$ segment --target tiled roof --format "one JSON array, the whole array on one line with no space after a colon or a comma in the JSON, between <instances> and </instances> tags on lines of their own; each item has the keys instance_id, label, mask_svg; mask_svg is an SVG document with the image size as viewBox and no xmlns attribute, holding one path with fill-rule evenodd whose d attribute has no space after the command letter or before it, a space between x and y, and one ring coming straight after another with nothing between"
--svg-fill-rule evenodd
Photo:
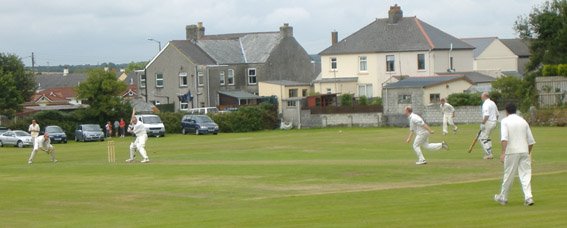
<instances>
[{"instance_id":1,"label":"tiled roof","mask_svg":"<svg viewBox=\"0 0 567 228\"><path fill-rule=\"evenodd\" d=\"M78 86L81 82L86 81L88 75L84 74L69 74L64 77L62 73L60 74L55 74L35 75L35 79L38 86L37 90L43 90L52 88L69 87L74 87Z\"/></svg>"},{"instance_id":2,"label":"tiled roof","mask_svg":"<svg viewBox=\"0 0 567 228\"><path fill-rule=\"evenodd\" d=\"M173 40L175 41L171 41L168 43L172 45L176 48L184 55L190 59L193 62L197 64L208 65L212 65L216 64L215 60L210 57L206 52L193 42L189 40Z\"/></svg>"},{"instance_id":3,"label":"tiled roof","mask_svg":"<svg viewBox=\"0 0 567 228\"><path fill-rule=\"evenodd\" d=\"M462 79L468 80L463 76L434 76L430 77L409 77L400 81L393 83L388 84L384 86L385 89L400 88L424 88L433 86L454 81Z\"/></svg>"},{"instance_id":4,"label":"tiled roof","mask_svg":"<svg viewBox=\"0 0 567 228\"><path fill-rule=\"evenodd\" d=\"M473 49L474 47L449 34L422 21L415 17L404 17L396 23L391 24L388 19L378 19L337 43L321 52L320 55L367 53L399 52L412 51L447 50L451 49L451 45L454 50Z\"/></svg>"},{"instance_id":5,"label":"tiled roof","mask_svg":"<svg viewBox=\"0 0 567 228\"><path fill-rule=\"evenodd\" d=\"M496 80L496 78L483 74L479 72L453 72L451 73L439 73L439 75L446 76L464 76L474 84L480 83L484 83L491 82Z\"/></svg>"},{"instance_id":6,"label":"tiled roof","mask_svg":"<svg viewBox=\"0 0 567 228\"><path fill-rule=\"evenodd\" d=\"M261 98L261 97L251 93L244 91L218 91L219 94L221 94L239 99L257 99Z\"/></svg>"},{"instance_id":7,"label":"tiled roof","mask_svg":"<svg viewBox=\"0 0 567 228\"><path fill-rule=\"evenodd\" d=\"M475 47L475 50L474 48L473 52L475 58L482 54L491 43L498 39L497 37L486 37L482 38L462 38L461 40Z\"/></svg>"},{"instance_id":8,"label":"tiled roof","mask_svg":"<svg viewBox=\"0 0 567 228\"><path fill-rule=\"evenodd\" d=\"M520 57L528 57L531 55L530 50L528 45L525 40L519 39L500 39L513 53Z\"/></svg>"}]
</instances>

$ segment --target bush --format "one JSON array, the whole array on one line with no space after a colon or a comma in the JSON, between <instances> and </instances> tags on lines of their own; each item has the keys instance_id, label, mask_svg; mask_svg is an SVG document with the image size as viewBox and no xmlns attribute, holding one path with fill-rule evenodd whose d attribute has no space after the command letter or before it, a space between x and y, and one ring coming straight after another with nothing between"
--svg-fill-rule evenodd
<instances>
[{"instance_id":1,"label":"bush","mask_svg":"<svg viewBox=\"0 0 567 228\"><path fill-rule=\"evenodd\" d=\"M365 96L361 96L360 98L359 96L359 100L358 104L364 106L368 105L369 103L369 99Z\"/></svg>"},{"instance_id":2,"label":"bush","mask_svg":"<svg viewBox=\"0 0 567 228\"><path fill-rule=\"evenodd\" d=\"M478 93L455 93L455 94L448 95L447 102L456 107L457 106L476 106L481 105L482 101L480 98L480 94Z\"/></svg>"},{"instance_id":3,"label":"bush","mask_svg":"<svg viewBox=\"0 0 567 228\"><path fill-rule=\"evenodd\" d=\"M36 120L40 126L42 131L44 130L46 126L53 125L58 125L64 130L67 135L68 139L73 139L75 129L79 121L75 117L74 113L69 113L58 111L42 111L30 116L28 116L20 119L9 126L10 129L17 129L27 131L32 119L36 119Z\"/></svg>"},{"instance_id":4,"label":"bush","mask_svg":"<svg viewBox=\"0 0 567 228\"><path fill-rule=\"evenodd\" d=\"M373 97L375 98L371 98L371 100L370 104L373 105L377 105L381 106L383 105L383 101L382 97Z\"/></svg>"},{"instance_id":5,"label":"bush","mask_svg":"<svg viewBox=\"0 0 567 228\"><path fill-rule=\"evenodd\" d=\"M186 113L176 112L161 112L157 114L161 119L166 129L166 133L180 133L181 131L181 120L183 116Z\"/></svg>"},{"instance_id":6,"label":"bush","mask_svg":"<svg viewBox=\"0 0 567 228\"><path fill-rule=\"evenodd\" d=\"M535 119L535 123L534 124L542 126L567 126L567 109L563 108L557 108L553 109L541 109L536 111Z\"/></svg>"},{"instance_id":7,"label":"bush","mask_svg":"<svg viewBox=\"0 0 567 228\"><path fill-rule=\"evenodd\" d=\"M343 94L340 96L341 106L352 106L353 102L353 95L351 94Z\"/></svg>"},{"instance_id":8,"label":"bush","mask_svg":"<svg viewBox=\"0 0 567 228\"><path fill-rule=\"evenodd\" d=\"M276 128L278 124L277 111L274 105L263 103L256 106L246 106L239 108L239 110L233 112L221 113L210 116L219 126L221 132L248 132L262 130L270 130Z\"/></svg>"},{"instance_id":9,"label":"bush","mask_svg":"<svg viewBox=\"0 0 567 228\"><path fill-rule=\"evenodd\" d=\"M543 76L557 76L558 74L558 69L557 65L544 65L542 71Z\"/></svg>"},{"instance_id":10,"label":"bush","mask_svg":"<svg viewBox=\"0 0 567 228\"><path fill-rule=\"evenodd\" d=\"M561 76L567 76L567 64L562 64L558 65L558 75Z\"/></svg>"}]
</instances>

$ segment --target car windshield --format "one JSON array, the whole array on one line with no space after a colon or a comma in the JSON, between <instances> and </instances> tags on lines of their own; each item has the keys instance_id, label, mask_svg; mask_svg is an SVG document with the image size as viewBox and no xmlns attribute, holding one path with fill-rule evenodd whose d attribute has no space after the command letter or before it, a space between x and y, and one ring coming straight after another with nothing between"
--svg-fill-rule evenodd
<instances>
[{"instance_id":1,"label":"car windshield","mask_svg":"<svg viewBox=\"0 0 567 228\"><path fill-rule=\"evenodd\" d=\"M46 127L45 131L49 133L64 133L62 129L60 127L54 126L48 126L50 127Z\"/></svg>"},{"instance_id":2,"label":"car windshield","mask_svg":"<svg viewBox=\"0 0 567 228\"><path fill-rule=\"evenodd\" d=\"M96 125L83 125L83 131L101 131L101 130L100 126Z\"/></svg>"},{"instance_id":3,"label":"car windshield","mask_svg":"<svg viewBox=\"0 0 567 228\"><path fill-rule=\"evenodd\" d=\"M194 118L196 122L201 123L208 123L213 122L208 116L204 116L204 115L202 116L195 116Z\"/></svg>"},{"instance_id":4,"label":"car windshield","mask_svg":"<svg viewBox=\"0 0 567 228\"><path fill-rule=\"evenodd\" d=\"M22 131L16 131L14 132L16 136L30 136L30 134L26 132Z\"/></svg>"},{"instance_id":5,"label":"car windshield","mask_svg":"<svg viewBox=\"0 0 567 228\"><path fill-rule=\"evenodd\" d=\"M144 116L142 122L146 124L153 124L162 123L160 118L157 116Z\"/></svg>"}]
</instances>

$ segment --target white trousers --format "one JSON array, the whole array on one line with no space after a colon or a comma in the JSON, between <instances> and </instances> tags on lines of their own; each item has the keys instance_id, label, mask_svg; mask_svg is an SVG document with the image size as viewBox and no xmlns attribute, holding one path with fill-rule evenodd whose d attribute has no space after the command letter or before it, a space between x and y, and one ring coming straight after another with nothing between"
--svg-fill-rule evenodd
<instances>
[{"instance_id":1,"label":"white trousers","mask_svg":"<svg viewBox=\"0 0 567 228\"><path fill-rule=\"evenodd\" d=\"M520 154L506 154L504 164L504 170L503 179L500 196L502 200L507 200L508 194L515 177L515 173L517 172L519 177L524 195L525 200L532 198L531 183L531 159L528 153L522 153Z\"/></svg>"},{"instance_id":2,"label":"white trousers","mask_svg":"<svg viewBox=\"0 0 567 228\"><path fill-rule=\"evenodd\" d=\"M484 125L484 130L482 130L480 135L478 139L483 150L486 156L487 155L492 155L492 143L490 137L492 130L496 127L497 123L494 121L487 121Z\"/></svg>"},{"instance_id":3,"label":"white trousers","mask_svg":"<svg viewBox=\"0 0 567 228\"><path fill-rule=\"evenodd\" d=\"M422 152L421 147L422 147L428 150L436 151L441 149L442 147L442 143L429 143L428 139L429 137L429 133L426 133L422 134L417 134L414 140L413 145L414 152L415 152L418 159L418 161L424 161L425 159Z\"/></svg>"},{"instance_id":4,"label":"white trousers","mask_svg":"<svg viewBox=\"0 0 567 228\"><path fill-rule=\"evenodd\" d=\"M142 136L137 136L135 141L130 144L130 159L134 159L135 152L137 149L143 159L148 159L147 153L145 149L145 145L147 140L148 135L140 135Z\"/></svg>"},{"instance_id":5,"label":"white trousers","mask_svg":"<svg viewBox=\"0 0 567 228\"><path fill-rule=\"evenodd\" d=\"M456 129L456 127L454 123L452 114L444 114L443 119L443 133L447 134L448 132L448 125L454 126L453 127L453 129Z\"/></svg>"},{"instance_id":6,"label":"white trousers","mask_svg":"<svg viewBox=\"0 0 567 228\"><path fill-rule=\"evenodd\" d=\"M32 151L28 161L33 161L34 158L37 153L37 151L42 150L44 151L51 156L51 161L55 161L55 152L54 147L50 144L48 144L47 148L42 147L39 145L35 145L34 143L34 147Z\"/></svg>"}]
</instances>

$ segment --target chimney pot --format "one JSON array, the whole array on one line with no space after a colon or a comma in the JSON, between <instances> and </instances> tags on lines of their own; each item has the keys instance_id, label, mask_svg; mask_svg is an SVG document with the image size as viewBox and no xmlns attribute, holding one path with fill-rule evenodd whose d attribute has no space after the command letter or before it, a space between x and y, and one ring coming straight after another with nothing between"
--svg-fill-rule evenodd
<instances>
[{"instance_id":1,"label":"chimney pot","mask_svg":"<svg viewBox=\"0 0 567 228\"><path fill-rule=\"evenodd\" d=\"M280 27L280 33L282 36L283 37L293 37L293 27L288 25L290 24L288 23L284 23L283 26Z\"/></svg>"},{"instance_id":2,"label":"chimney pot","mask_svg":"<svg viewBox=\"0 0 567 228\"><path fill-rule=\"evenodd\" d=\"M186 39L189 40L197 40L198 36L197 37L198 29L197 25L187 25L186 28Z\"/></svg>"},{"instance_id":3,"label":"chimney pot","mask_svg":"<svg viewBox=\"0 0 567 228\"><path fill-rule=\"evenodd\" d=\"M338 33L337 31L333 31L331 34L331 45L336 45L334 44L338 43Z\"/></svg>"},{"instance_id":4,"label":"chimney pot","mask_svg":"<svg viewBox=\"0 0 567 228\"><path fill-rule=\"evenodd\" d=\"M388 12L388 20L390 24L394 24L401 20L403 17L403 12L401 9L401 7L396 4L393 6L391 6L389 11Z\"/></svg>"}]
</instances>

